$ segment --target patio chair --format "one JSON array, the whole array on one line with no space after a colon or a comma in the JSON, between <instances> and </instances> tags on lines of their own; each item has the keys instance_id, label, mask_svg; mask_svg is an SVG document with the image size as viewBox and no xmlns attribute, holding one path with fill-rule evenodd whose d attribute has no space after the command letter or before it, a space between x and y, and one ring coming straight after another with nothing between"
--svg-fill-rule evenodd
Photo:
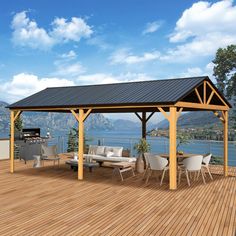
<instances>
[{"instance_id":1,"label":"patio chair","mask_svg":"<svg viewBox=\"0 0 236 236\"><path fill-rule=\"evenodd\" d=\"M148 170L147 168L147 173L146 184L148 183L149 179L153 172L154 171L162 171L161 182L160 180L160 184L161 186L165 175L165 171L169 169L168 165L168 161L167 159L162 157L158 155L150 154L146 154L148 160L149 166Z\"/></svg>"},{"instance_id":2,"label":"patio chair","mask_svg":"<svg viewBox=\"0 0 236 236\"><path fill-rule=\"evenodd\" d=\"M44 166L44 161L53 161L54 163L54 167L55 165L56 160L58 162L58 166L59 166L60 158L57 153L57 149L56 145L51 146L47 146L43 145L41 147L42 154L41 158L42 162L42 166Z\"/></svg>"},{"instance_id":3,"label":"patio chair","mask_svg":"<svg viewBox=\"0 0 236 236\"><path fill-rule=\"evenodd\" d=\"M209 165L212 155L213 154L209 153L203 156L202 167L206 169L207 169L209 175L212 181L213 179L213 178L209 168ZM205 172L204 173L205 175Z\"/></svg>"},{"instance_id":4,"label":"patio chair","mask_svg":"<svg viewBox=\"0 0 236 236\"><path fill-rule=\"evenodd\" d=\"M202 170L202 166L203 156L199 155L194 156L190 157L184 159L182 163L184 164L180 166L178 166L179 172L179 185L181 180L182 171L184 171L186 176L188 185L190 186L190 181L188 172L189 173L194 172L198 174L198 178L200 171L202 176L203 182L205 185L205 180L203 171ZM196 174L195 177L196 179Z\"/></svg>"}]
</instances>

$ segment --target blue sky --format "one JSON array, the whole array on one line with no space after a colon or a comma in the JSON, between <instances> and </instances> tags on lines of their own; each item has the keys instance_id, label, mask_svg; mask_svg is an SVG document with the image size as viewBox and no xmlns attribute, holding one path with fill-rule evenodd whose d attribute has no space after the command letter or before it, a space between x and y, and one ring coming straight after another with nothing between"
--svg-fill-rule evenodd
<instances>
[{"instance_id":1,"label":"blue sky","mask_svg":"<svg viewBox=\"0 0 236 236\"><path fill-rule=\"evenodd\" d=\"M204 75L211 76L213 66L211 62L217 49L236 42L236 9L234 1L227 0L223 1L170 1L136 0L122 1L105 0L97 1L93 0L81 1L76 0L58 1L53 0L49 1L43 0L38 1L12 0L1 3L0 14L0 101L13 102L40 90L46 87L55 86L75 85L158 79Z\"/></svg>"}]
</instances>

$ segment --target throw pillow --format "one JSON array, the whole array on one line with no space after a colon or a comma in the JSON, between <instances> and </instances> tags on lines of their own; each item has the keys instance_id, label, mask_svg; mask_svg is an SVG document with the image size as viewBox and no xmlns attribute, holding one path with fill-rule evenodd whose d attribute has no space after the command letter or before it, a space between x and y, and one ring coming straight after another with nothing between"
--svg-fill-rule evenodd
<instances>
[{"instance_id":1,"label":"throw pillow","mask_svg":"<svg viewBox=\"0 0 236 236\"><path fill-rule=\"evenodd\" d=\"M114 155L113 156L119 157L123 157L122 156L123 147L113 147L113 151Z\"/></svg>"},{"instance_id":2,"label":"throw pillow","mask_svg":"<svg viewBox=\"0 0 236 236\"><path fill-rule=\"evenodd\" d=\"M113 152L109 151L107 152L106 153L106 157L111 157L115 154Z\"/></svg>"}]
</instances>

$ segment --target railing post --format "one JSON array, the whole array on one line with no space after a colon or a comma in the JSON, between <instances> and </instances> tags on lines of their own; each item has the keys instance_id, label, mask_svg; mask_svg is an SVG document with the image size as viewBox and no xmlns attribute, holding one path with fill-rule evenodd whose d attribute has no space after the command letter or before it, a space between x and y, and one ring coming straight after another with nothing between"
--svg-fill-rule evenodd
<instances>
[{"instance_id":1,"label":"railing post","mask_svg":"<svg viewBox=\"0 0 236 236\"><path fill-rule=\"evenodd\" d=\"M225 177L228 176L228 111L225 111L224 114L225 116L224 121L223 125L224 123L224 175Z\"/></svg>"}]
</instances>

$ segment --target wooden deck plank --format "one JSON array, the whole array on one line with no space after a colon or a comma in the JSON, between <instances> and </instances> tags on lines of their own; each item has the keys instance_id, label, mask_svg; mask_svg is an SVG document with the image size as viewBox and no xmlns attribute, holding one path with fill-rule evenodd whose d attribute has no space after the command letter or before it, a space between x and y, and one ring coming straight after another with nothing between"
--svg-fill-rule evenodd
<instances>
[{"instance_id":1,"label":"wooden deck plank","mask_svg":"<svg viewBox=\"0 0 236 236\"><path fill-rule=\"evenodd\" d=\"M214 174L214 180L207 179L207 184L203 185L201 179L192 183L190 189L184 177L177 191L169 191L167 174L162 187L158 185L155 178L151 179L147 187L139 175L128 179L123 182L112 180L112 168L99 168L91 173L85 171L85 181L78 181L76 173L63 164L59 168L55 168L49 163L43 168L33 169L31 161L25 165L23 161L15 161L16 171L13 175L9 173L9 160L0 161L0 235L129 235L222 235L235 235L236 225L236 168L229 168L229 173L233 173L233 177L225 178L218 173L222 171L222 167L211 167Z\"/></svg>"}]
</instances>

